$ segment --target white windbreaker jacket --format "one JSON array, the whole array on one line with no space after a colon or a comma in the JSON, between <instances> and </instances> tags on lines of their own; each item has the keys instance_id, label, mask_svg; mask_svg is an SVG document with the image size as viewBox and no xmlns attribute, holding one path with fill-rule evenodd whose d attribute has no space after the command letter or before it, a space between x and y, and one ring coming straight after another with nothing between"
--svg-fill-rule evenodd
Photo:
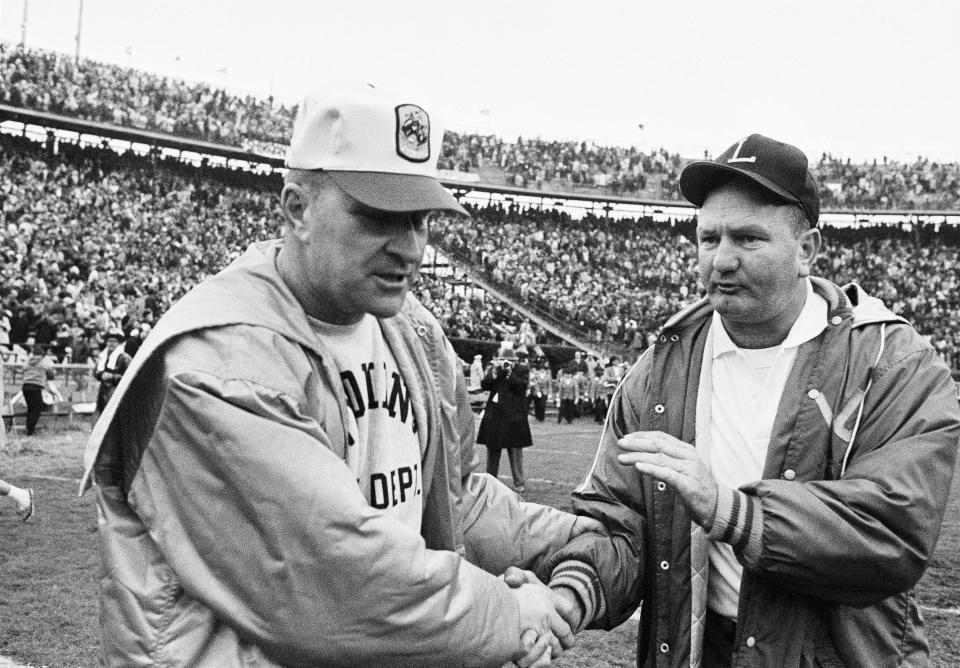
<instances>
[{"instance_id":1,"label":"white windbreaker jacket","mask_svg":"<svg viewBox=\"0 0 960 668\"><path fill-rule=\"evenodd\" d=\"M104 562L101 592L104 650L110 666L354 666L501 666L519 644L518 607L508 587L494 576L513 564L544 573L546 558L582 530L586 521L550 508L526 503L492 477L475 472L474 424L457 358L434 318L411 296L399 314L380 323L410 392L421 444L424 505L421 535L368 505L343 459L349 412L337 369L313 336L303 312L273 267L278 241L256 244L220 274L195 288L165 315L139 352L90 437L81 492L95 482Z\"/></svg>"}]
</instances>

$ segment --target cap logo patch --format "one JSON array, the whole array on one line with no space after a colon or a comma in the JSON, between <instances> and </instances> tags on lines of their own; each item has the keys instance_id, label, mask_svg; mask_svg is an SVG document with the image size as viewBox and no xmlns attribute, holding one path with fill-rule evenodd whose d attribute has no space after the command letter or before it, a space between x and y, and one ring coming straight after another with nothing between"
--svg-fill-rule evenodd
<instances>
[{"instance_id":1,"label":"cap logo patch","mask_svg":"<svg viewBox=\"0 0 960 668\"><path fill-rule=\"evenodd\" d=\"M404 104L396 107L397 128L396 133L396 151L401 157L412 162L424 162L430 159L430 123L428 114L419 106L412 104Z\"/></svg>"},{"instance_id":2,"label":"cap logo patch","mask_svg":"<svg viewBox=\"0 0 960 668\"><path fill-rule=\"evenodd\" d=\"M738 143L734 152L731 158L727 160L727 163L737 163L739 162L752 163L756 162L756 156L746 157L739 157L740 151L748 138L744 138Z\"/></svg>"}]
</instances>

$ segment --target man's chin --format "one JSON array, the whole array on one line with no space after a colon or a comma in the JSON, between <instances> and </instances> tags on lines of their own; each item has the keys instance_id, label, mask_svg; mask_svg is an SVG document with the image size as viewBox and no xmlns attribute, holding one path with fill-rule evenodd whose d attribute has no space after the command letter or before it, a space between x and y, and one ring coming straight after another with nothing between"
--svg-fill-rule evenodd
<instances>
[{"instance_id":1,"label":"man's chin","mask_svg":"<svg viewBox=\"0 0 960 668\"><path fill-rule=\"evenodd\" d=\"M708 297L712 307L721 317L733 320L740 320L750 312L749 304L745 303L745 300L736 295L714 292Z\"/></svg>"},{"instance_id":2,"label":"man's chin","mask_svg":"<svg viewBox=\"0 0 960 668\"><path fill-rule=\"evenodd\" d=\"M367 312L377 317L384 318L389 318L398 314L402 308L406 297L406 291L402 296L392 297L388 299L381 299L370 305Z\"/></svg>"},{"instance_id":3,"label":"man's chin","mask_svg":"<svg viewBox=\"0 0 960 668\"><path fill-rule=\"evenodd\" d=\"M713 291L707 296L714 310L722 314L727 310L733 307L734 300L732 295L727 294L715 291Z\"/></svg>"}]
</instances>

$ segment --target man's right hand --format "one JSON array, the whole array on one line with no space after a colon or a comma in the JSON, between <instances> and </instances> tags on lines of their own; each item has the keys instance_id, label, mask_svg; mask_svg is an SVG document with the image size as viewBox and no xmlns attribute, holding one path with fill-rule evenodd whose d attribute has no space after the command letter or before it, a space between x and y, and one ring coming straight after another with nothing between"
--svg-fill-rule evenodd
<instances>
[{"instance_id":1,"label":"man's right hand","mask_svg":"<svg viewBox=\"0 0 960 668\"><path fill-rule=\"evenodd\" d=\"M521 634L521 643L522 651L527 653L520 657L515 656L511 663L506 664L503 668L514 666L518 668L546 668L552 663L552 649L550 643L555 642L555 638L549 632L538 636L537 632L532 629L528 629Z\"/></svg>"},{"instance_id":2,"label":"man's right hand","mask_svg":"<svg viewBox=\"0 0 960 668\"><path fill-rule=\"evenodd\" d=\"M553 592L537 580L536 583L526 582L512 590L518 601L520 617L520 631L522 635L529 630L534 630L542 641L546 637L550 654L546 660L554 659L560 656L564 648L570 647L575 640L569 625L558 613L555 607ZM521 666L538 665L531 661L531 651L521 646L514 659Z\"/></svg>"},{"instance_id":3,"label":"man's right hand","mask_svg":"<svg viewBox=\"0 0 960 668\"><path fill-rule=\"evenodd\" d=\"M550 588L553 596L553 600L556 610L566 622L570 625L571 629L577 629L580 625L585 613L583 605L578 597L573 590L568 587L562 586Z\"/></svg>"},{"instance_id":4,"label":"man's right hand","mask_svg":"<svg viewBox=\"0 0 960 668\"><path fill-rule=\"evenodd\" d=\"M550 587L549 590L555 609L569 626L571 630L579 628L580 624L585 613L583 605L579 598L574 591L567 587ZM509 586L516 588L526 583L536 584L540 582L533 572L510 566L503 575L503 579ZM563 647L568 648L569 644Z\"/></svg>"}]
</instances>

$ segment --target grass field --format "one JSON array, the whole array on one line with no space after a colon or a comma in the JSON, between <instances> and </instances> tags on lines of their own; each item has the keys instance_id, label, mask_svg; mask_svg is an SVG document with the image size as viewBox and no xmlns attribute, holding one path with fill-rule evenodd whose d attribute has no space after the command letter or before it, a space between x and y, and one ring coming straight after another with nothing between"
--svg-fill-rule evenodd
<instances>
[{"instance_id":1,"label":"grass field","mask_svg":"<svg viewBox=\"0 0 960 668\"><path fill-rule=\"evenodd\" d=\"M0 668L5 666L3 657L31 666L70 667L97 666L101 664L96 586L100 565L92 495L76 498L82 450L89 427L83 425L70 429L40 431L38 437L10 436L6 449L0 449L0 478L36 489L38 512L36 521L21 526L11 503L0 504ZM568 507L569 491L578 483L591 464L600 429L589 421L559 426L549 420L543 424L532 423L535 447L525 450L525 467L528 480L526 498L562 508ZM919 587L936 666L960 666L960 494L956 480L938 550ZM581 634L577 646L563 655L556 664L562 668L597 668L634 665L636 622L632 621L609 633L590 631ZM501 478L507 473L506 456L501 463Z\"/></svg>"}]
</instances>

